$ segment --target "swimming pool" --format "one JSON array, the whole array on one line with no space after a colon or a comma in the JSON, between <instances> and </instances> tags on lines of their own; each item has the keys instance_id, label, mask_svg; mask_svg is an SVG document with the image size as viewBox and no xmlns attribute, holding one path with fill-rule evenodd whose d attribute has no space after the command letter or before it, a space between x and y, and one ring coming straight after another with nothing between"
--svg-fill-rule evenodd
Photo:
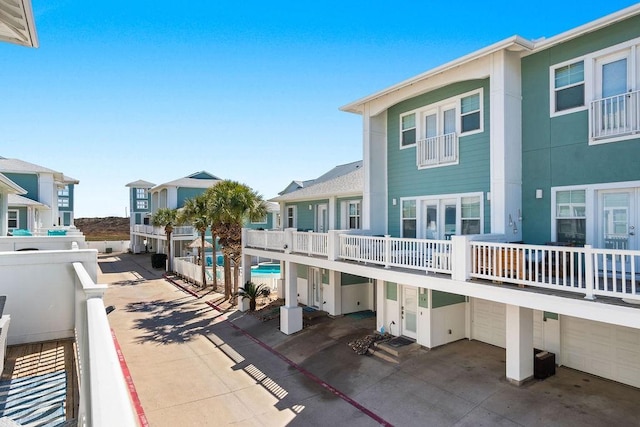
<instances>
[{"instance_id":1,"label":"swimming pool","mask_svg":"<svg viewBox=\"0 0 640 427\"><path fill-rule=\"evenodd\" d=\"M264 263L251 267L251 274L254 275L280 275L280 263Z\"/></svg>"}]
</instances>

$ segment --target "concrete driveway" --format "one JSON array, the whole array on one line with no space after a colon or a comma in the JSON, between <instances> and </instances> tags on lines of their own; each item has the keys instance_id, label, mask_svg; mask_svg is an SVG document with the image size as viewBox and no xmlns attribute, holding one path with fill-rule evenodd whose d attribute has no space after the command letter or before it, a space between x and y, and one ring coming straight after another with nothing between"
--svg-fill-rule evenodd
<instances>
[{"instance_id":1,"label":"concrete driveway","mask_svg":"<svg viewBox=\"0 0 640 427\"><path fill-rule=\"evenodd\" d=\"M556 375L545 380L534 380L518 388L505 380L505 350L467 339L429 351L422 349L399 364L392 364L373 357L356 355L346 344L372 331L373 319L356 319L346 316L335 319L323 318L295 335L287 336L278 331L278 318L263 323L252 315L238 312L220 313L205 302L217 299L214 293L198 300L161 278L161 272L150 268L149 256L121 254L99 259L102 273L99 282L112 284L104 299L117 307L109 318L125 357L150 426L259 425L342 425L453 426L480 425L565 426L640 425L640 390L562 367L558 368Z\"/></svg>"}]
</instances>

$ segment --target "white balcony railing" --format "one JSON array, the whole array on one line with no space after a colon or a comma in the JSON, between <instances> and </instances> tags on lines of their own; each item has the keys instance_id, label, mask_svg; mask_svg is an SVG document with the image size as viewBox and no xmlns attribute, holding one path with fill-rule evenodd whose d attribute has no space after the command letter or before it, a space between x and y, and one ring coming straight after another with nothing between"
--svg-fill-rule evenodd
<instances>
[{"instance_id":1,"label":"white balcony railing","mask_svg":"<svg viewBox=\"0 0 640 427\"><path fill-rule=\"evenodd\" d=\"M8 297L4 312L10 314L12 320L8 332L8 345L32 343L58 339L75 338L79 377L78 426L137 426L133 408L115 347L102 297L107 285L96 285L97 269L97 250L66 250L39 250L20 252L12 251L0 252L0 275L3 285L2 293Z\"/></svg>"},{"instance_id":2,"label":"white balcony railing","mask_svg":"<svg viewBox=\"0 0 640 427\"><path fill-rule=\"evenodd\" d=\"M456 133L450 133L420 140L417 143L417 164L418 168L423 168L445 164L456 163L458 160L458 137Z\"/></svg>"},{"instance_id":3,"label":"white balcony railing","mask_svg":"<svg viewBox=\"0 0 640 427\"><path fill-rule=\"evenodd\" d=\"M634 134L640 132L640 91L635 91L596 100L591 102L590 111L590 134L592 140L598 140Z\"/></svg>"},{"instance_id":4,"label":"white balcony railing","mask_svg":"<svg viewBox=\"0 0 640 427\"><path fill-rule=\"evenodd\" d=\"M144 225L138 224L132 226L131 229L132 232L145 235L154 236L166 237L166 233L164 227L157 227L150 225ZM193 236L197 233L193 226L177 226L173 228L172 236L176 237L181 236Z\"/></svg>"},{"instance_id":5,"label":"white balcony railing","mask_svg":"<svg viewBox=\"0 0 640 427\"><path fill-rule=\"evenodd\" d=\"M328 233L302 232L293 232L293 245L292 252L303 253L309 255L328 256Z\"/></svg>"},{"instance_id":6,"label":"white balcony railing","mask_svg":"<svg viewBox=\"0 0 640 427\"><path fill-rule=\"evenodd\" d=\"M263 249L277 250L281 251L285 249L284 247L285 243L284 238L284 231L278 230L255 230L245 229L245 233L243 237L243 243L247 246Z\"/></svg>"},{"instance_id":7,"label":"white balcony railing","mask_svg":"<svg viewBox=\"0 0 640 427\"><path fill-rule=\"evenodd\" d=\"M246 230L249 237L244 242L245 247L277 251L281 253L293 252L307 255L324 256L331 261L352 261L389 268L403 268L449 275L456 280L481 279L530 287L535 287L582 294L587 298L593 298L598 295L628 299L640 300L640 251L621 249L602 249L589 246L579 247L501 243L507 236L501 235L452 236L452 240L413 239L350 234L346 231L333 230L328 233L297 232L293 230L277 231L264 231ZM267 243L272 236L278 236L278 243L270 247ZM292 250L287 249L288 242L292 242Z\"/></svg>"}]
</instances>

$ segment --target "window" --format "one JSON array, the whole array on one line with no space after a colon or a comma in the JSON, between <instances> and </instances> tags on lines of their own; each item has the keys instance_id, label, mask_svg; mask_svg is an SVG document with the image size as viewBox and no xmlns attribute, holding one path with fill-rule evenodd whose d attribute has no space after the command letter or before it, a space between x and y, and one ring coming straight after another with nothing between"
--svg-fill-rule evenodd
<instances>
[{"instance_id":1,"label":"window","mask_svg":"<svg viewBox=\"0 0 640 427\"><path fill-rule=\"evenodd\" d=\"M140 210L144 210L148 209L148 201L146 200L137 200L136 203L136 208Z\"/></svg>"},{"instance_id":2,"label":"window","mask_svg":"<svg viewBox=\"0 0 640 427\"><path fill-rule=\"evenodd\" d=\"M479 197L462 197L461 202L461 235L476 234L481 234L480 219L480 208L481 206Z\"/></svg>"},{"instance_id":3,"label":"window","mask_svg":"<svg viewBox=\"0 0 640 427\"><path fill-rule=\"evenodd\" d=\"M480 129L480 94L478 93L461 98L461 120L460 125L461 133L469 132Z\"/></svg>"},{"instance_id":4,"label":"window","mask_svg":"<svg viewBox=\"0 0 640 427\"><path fill-rule=\"evenodd\" d=\"M69 189L68 185L65 185L64 187L58 190L58 196L64 197L68 197L69 195Z\"/></svg>"},{"instance_id":5,"label":"window","mask_svg":"<svg viewBox=\"0 0 640 427\"><path fill-rule=\"evenodd\" d=\"M554 88L555 112L559 112L585 106L585 91L584 68L584 61L579 61L559 67L554 70Z\"/></svg>"},{"instance_id":6,"label":"window","mask_svg":"<svg viewBox=\"0 0 640 427\"><path fill-rule=\"evenodd\" d=\"M136 198L139 199L146 199L147 197L147 190L143 188L136 188Z\"/></svg>"},{"instance_id":7,"label":"window","mask_svg":"<svg viewBox=\"0 0 640 427\"><path fill-rule=\"evenodd\" d=\"M264 215L264 216L251 221L252 224L266 224L267 222L267 214Z\"/></svg>"},{"instance_id":8,"label":"window","mask_svg":"<svg viewBox=\"0 0 640 427\"><path fill-rule=\"evenodd\" d=\"M286 223L287 228L295 228L296 226L296 211L295 206L288 206L286 212L287 212L287 216Z\"/></svg>"},{"instance_id":9,"label":"window","mask_svg":"<svg viewBox=\"0 0 640 427\"><path fill-rule=\"evenodd\" d=\"M556 194L556 231L557 235L556 240L559 242L564 242L579 245L584 245L586 241L586 201L585 190L568 190L566 191L558 191Z\"/></svg>"},{"instance_id":10,"label":"window","mask_svg":"<svg viewBox=\"0 0 640 427\"><path fill-rule=\"evenodd\" d=\"M58 197L58 207L61 208L67 208L70 206L68 197Z\"/></svg>"},{"instance_id":11,"label":"window","mask_svg":"<svg viewBox=\"0 0 640 427\"><path fill-rule=\"evenodd\" d=\"M409 238L416 238L416 225L417 221L416 212L416 200L402 200L402 237Z\"/></svg>"},{"instance_id":12,"label":"window","mask_svg":"<svg viewBox=\"0 0 640 427\"><path fill-rule=\"evenodd\" d=\"M17 229L19 226L19 212L16 210L8 210L8 227L10 230Z\"/></svg>"},{"instance_id":13,"label":"window","mask_svg":"<svg viewBox=\"0 0 640 427\"><path fill-rule=\"evenodd\" d=\"M412 113L401 117L401 146L404 147L416 144L416 114Z\"/></svg>"},{"instance_id":14,"label":"window","mask_svg":"<svg viewBox=\"0 0 640 427\"><path fill-rule=\"evenodd\" d=\"M360 201L353 201L349 202L348 209L348 213L349 229L360 229L361 227Z\"/></svg>"}]
</instances>

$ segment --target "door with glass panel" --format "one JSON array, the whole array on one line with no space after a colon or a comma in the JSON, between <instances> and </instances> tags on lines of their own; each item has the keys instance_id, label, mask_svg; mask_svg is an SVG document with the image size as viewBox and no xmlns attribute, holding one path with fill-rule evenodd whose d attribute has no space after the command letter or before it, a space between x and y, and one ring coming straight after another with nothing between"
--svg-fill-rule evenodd
<instances>
[{"instance_id":1,"label":"door with glass panel","mask_svg":"<svg viewBox=\"0 0 640 427\"><path fill-rule=\"evenodd\" d=\"M638 221L636 205L637 203L636 190L630 189L631 190L608 191L601 191L598 198L600 215L598 236L599 238L599 246L606 249L623 250L636 250L638 246L636 233L637 219ZM614 256L611 261L613 265L607 266L610 268L615 267L617 272L625 271L630 273L630 261L632 257L626 257Z\"/></svg>"},{"instance_id":2,"label":"door with glass panel","mask_svg":"<svg viewBox=\"0 0 640 427\"><path fill-rule=\"evenodd\" d=\"M596 67L596 78L597 84L596 88L598 101L594 104L595 113L594 117L597 136L613 136L630 132L632 128L631 115L632 108L629 75L629 61L626 52L606 57L598 61Z\"/></svg>"},{"instance_id":3,"label":"door with glass panel","mask_svg":"<svg viewBox=\"0 0 640 427\"><path fill-rule=\"evenodd\" d=\"M402 326L402 335L415 339L417 335L417 319L418 297L417 288L405 286L404 285L402 293L402 304L401 308Z\"/></svg>"},{"instance_id":4,"label":"door with glass panel","mask_svg":"<svg viewBox=\"0 0 640 427\"><path fill-rule=\"evenodd\" d=\"M450 240L451 236L457 234L457 199L445 199L443 200L430 200L424 201L422 205L423 219L423 229L422 236L427 239L444 240Z\"/></svg>"},{"instance_id":5,"label":"door with glass panel","mask_svg":"<svg viewBox=\"0 0 640 427\"><path fill-rule=\"evenodd\" d=\"M309 268L309 291L308 305L317 308L321 308L322 294L322 276L320 268Z\"/></svg>"},{"instance_id":6,"label":"door with glass panel","mask_svg":"<svg viewBox=\"0 0 640 427\"><path fill-rule=\"evenodd\" d=\"M317 206L317 218L316 223L317 227L316 231L322 233L327 232L328 228L328 212L326 204L322 204Z\"/></svg>"}]
</instances>

